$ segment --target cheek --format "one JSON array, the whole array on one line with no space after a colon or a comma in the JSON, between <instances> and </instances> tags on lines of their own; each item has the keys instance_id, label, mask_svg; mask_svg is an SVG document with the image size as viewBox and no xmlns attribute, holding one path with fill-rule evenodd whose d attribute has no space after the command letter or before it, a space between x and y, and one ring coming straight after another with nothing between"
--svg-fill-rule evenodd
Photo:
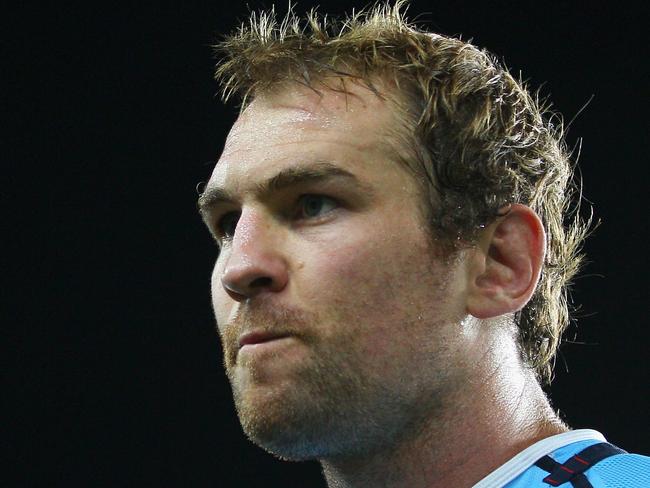
<instances>
[{"instance_id":1,"label":"cheek","mask_svg":"<svg viewBox=\"0 0 650 488\"><path fill-rule=\"evenodd\" d=\"M375 336L378 340L382 337L381 330L390 327L393 318L404 314L404 290L400 289L400 275L404 272L402 264L390 252L391 246L371 244L372 240L365 240L361 242L338 243L337 247L330 247L316 258L305 260L308 283L304 282L299 285L300 293L306 302L317 305L324 312L343 322L342 326L353 329L371 323L376 332Z\"/></svg>"},{"instance_id":2,"label":"cheek","mask_svg":"<svg viewBox=\"0 0 650 488\"><path fill-rule=\"evenodd\" d=\"M226 320L230 312L230 308L232 305L232 301L223 288L221 281L222 272L218 261L213 268L211 275L211 301L218 327L221 329L221 324L226 323Z\"/></svg>"},{"instance_id":3,"label":"cheek","mask_svg":"<svg viewBox=\"0 0 650 488\"><path fill-rule=\"evenodd\" d=\"M406 273L423 272L426 252L424 237L407 229L391 233L382 227L379 221L377 227L349 228L344 232L340 232L336 239L318 243L310 259L305 257L304 261L318 279L317 286L322 291L342 288L354 290L354 294L347 299L362 298L365 293L384 293L390 297L401 284L414 278Z\"/></svg>"},{"instance_id":4,"label":"cheek","mask_svg":"<svg viewBox=\"0 0 650 488\"><path fill-rule=\"evenodd\" d=\"M384 246L371 247L365 244L361 246L343 246L324 255L314 269L317 286L313 297L308 298L309 304L319 308L322 316L328 319L320 325L319 334L339 353L345 353L351 368L366 372L367 376L387 377L395 367L414 355L411 342L421 333L413 330L417 315L410 301L408 287L399 279L402 271L399 264Z\"/></svg>"},{"instance_id":5,"label":"cheek","mask_svg":"<svg viewBox=\"0 0 650 488\"><path fill-rule=\"evenodd\" d=\"M345 344L340 345L353 348L369 361L380 363L393 361L395 353L403 356L418 355L415 349L424 347L431 333L431 325L447 318L452 308L448 301L448 270L433 258L426 238L415 231L390 235L373 233L368 229L357 238L333 242L304 260L306 274L299 278L297 285L303 303L316 308L329 318L325 333L333 339L337 334Z\"/></svg>"},{"instance_id":6,"label":"cheek","mask_svg":"<svg viewBox=\"0 0 650 488\"><path fill-rule=\"evenodd\" d=\"M335 247L330 247L316 260L311 263L315 274L321 277L317 286L322 290L355 290L354 297L359 298L364 294L375 288L374 284L383 274L386 278L390 273L392 264L385 254L381 250L377 244L364 243L340 243ZM349 301L354 296L348 296Z\"/></svg>"}]
</instances>

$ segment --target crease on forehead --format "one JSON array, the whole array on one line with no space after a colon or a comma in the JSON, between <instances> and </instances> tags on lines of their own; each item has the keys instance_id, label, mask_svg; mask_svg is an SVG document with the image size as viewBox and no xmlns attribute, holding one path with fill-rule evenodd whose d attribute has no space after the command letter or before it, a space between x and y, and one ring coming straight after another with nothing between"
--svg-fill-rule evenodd
<instances>
[{"instance_id":1,"label":"crease on forehead","mask_svg":"<svg viewBox=\"0 0 650 488\"><path fill-rule=\"evenodd\" d=\"M230 156L244 146L248 146L264 137L272 134L282 126L292 131L297 141L311 130L322 130L335 129L342 133L346 133L354 129L361 119L371 133L385 135L389 132L390 120L393 115L393 107L366 87L356 82L345 85L346 92L337 91L325 86L317 91L296 83L285 83L257 95L243 111L231 129L225 144L222 158ZM367 111L369 116L359 119L359 112ZM260 117L260 112L264 112L264 117Z\"/></svg>"}]
</instances>

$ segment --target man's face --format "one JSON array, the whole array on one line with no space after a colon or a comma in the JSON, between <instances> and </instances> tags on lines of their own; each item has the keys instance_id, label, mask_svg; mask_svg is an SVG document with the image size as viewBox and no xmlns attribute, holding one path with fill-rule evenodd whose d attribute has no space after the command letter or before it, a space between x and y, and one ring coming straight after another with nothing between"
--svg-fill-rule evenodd
<instances>
[{"instance_id":1,"label":"man's face","mask_svg":"<svg viewBox=\"0 0 650 488\"><path fill-rule=\"evenodd\" d=\"M391 156L385 134L396 121L389 105L368 90L348 83L349 95L324 90L321 96L308 89L296 88L258 97L243 113L233 127L204 194L204 218L222 246L212 274L212 300L224 351L224 361L242 426L252 440L273 453L289 459L326 458L380 447L415 428L417 422L437 409L462 378L462 347L465 289L461 260L447 262L436 255L421 217L416 182Z\"/></svg>"}]
</instances>

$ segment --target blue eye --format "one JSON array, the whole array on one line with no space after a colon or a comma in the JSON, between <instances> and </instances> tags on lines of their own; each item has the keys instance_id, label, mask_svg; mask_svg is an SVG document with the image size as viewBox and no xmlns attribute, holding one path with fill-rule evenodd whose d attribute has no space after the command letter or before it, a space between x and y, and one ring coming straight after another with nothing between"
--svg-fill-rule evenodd
<instances>
[{"instance_id":1,"label":"blue eye","mask_svg":"<svg viewBox=\"0 0 650 488\"><path fill-rule=\"evenodd\" d=\"M313 218L318 217L332 210L337 207L337 203L331 198L321 195L303 195L299 201L299 209L300 217L305 218Z\"/></svg>"},{"instance_id":2,"label":"blue eye","mask_svg":"<svg viewBox=\"0 0 650 488\"><path fill-rule=\"evenodd\" d=\"M217 222L217 226L219 233L223 238L228 239L232 238L234 236L237 224L240 217L240 212L231 212L222 216Z\"/></svg>"}]
</instances>

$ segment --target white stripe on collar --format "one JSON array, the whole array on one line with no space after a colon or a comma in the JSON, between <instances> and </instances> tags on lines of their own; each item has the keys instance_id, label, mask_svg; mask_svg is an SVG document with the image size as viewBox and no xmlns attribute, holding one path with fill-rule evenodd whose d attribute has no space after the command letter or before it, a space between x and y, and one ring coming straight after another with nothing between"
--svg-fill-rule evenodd
<instances>
[{"instance_id":1,"label":"white stripe on collar","mask_svg":"<svg viewBox=\"0 0 650 488\"><path fill-rule=\"evenodd\" d=\"M601 442L606 442L605 437L597 431L590 429L579 429L555 435L539 441L522 451L473 486L473 488L500 488L514 479L526 470L542 457L562 447L572 443L587 440L597 440Z\"/></svg>"}]
</instances>

